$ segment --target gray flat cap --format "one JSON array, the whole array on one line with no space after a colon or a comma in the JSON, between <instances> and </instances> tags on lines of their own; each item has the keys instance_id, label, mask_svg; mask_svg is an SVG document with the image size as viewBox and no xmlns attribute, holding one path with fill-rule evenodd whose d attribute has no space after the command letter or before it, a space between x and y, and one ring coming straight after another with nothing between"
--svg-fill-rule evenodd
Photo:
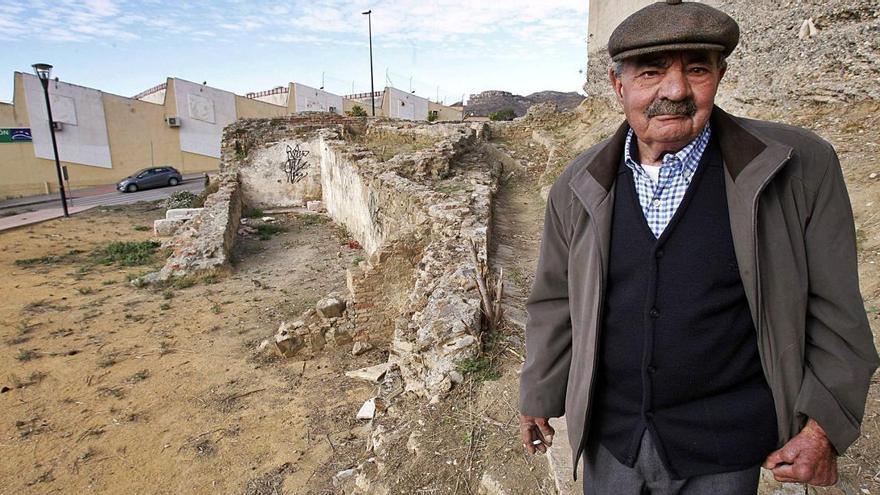
<instances>
[{"instance_id":1,"label":"gray flat cap","mask_svg":"<svg viewBox=\"0 0 880 495\"><path fill-rule=\"evenodd\" d=\"M737 22L725 13L706 4L677 0L668 0L649 5L626 18L611 34L608 44L608 51L614 61L619 61L629 57L651 53L674 50L708 50L721 51L725 58L732 53L738 43L740 31Z\"/></svg>"}]
</instances>

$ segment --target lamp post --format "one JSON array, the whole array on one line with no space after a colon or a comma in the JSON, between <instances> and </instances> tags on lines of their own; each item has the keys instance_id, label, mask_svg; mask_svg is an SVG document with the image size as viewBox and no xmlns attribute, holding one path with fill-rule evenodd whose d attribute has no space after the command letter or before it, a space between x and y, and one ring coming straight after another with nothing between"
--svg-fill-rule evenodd
<instances>
[{"instance_id":1,"label":"lamp post","mask_svg":"<svg viewBox=\"0 0 880 495\"><path fill-rule=\"evenodd\" d=\"M375 95L373 75L373 64L372 51L371 28L371 10L366 11L361 13L368 16L369 47L370 57L371 88L371 94L372 116L375 117Z\"/></svg>"},{"instance_id":2,"label":"lamp post","mask_svg":"<svg viewBox=\"0 0 880 495\"><path fill-rule=\"evenodd\" d=\"M39 63L31 65L40 80L43 87L47 111L55 162L64 217L69 217L67 202L61 169L56 140L54 122L52 115L48 88L52 65Z\"/></svg>"}]
</instances>

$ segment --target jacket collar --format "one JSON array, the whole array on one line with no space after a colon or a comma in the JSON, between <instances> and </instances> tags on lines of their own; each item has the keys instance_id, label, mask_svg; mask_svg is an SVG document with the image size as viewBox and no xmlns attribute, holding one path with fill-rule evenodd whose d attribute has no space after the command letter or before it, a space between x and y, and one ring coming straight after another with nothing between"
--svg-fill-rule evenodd
<instances>
[{"instance_id":1,"label":"jacket collar","mask_svg":"<svg viewBox=\"0 0 880 495\"><path fill-rule=\"evenodd\" d=\"M718 138L725 167L736 186L743 186L745 195L757 194L767 178L773 175L791 152L791 148L765 136L760 136L753 131L747 129L740 123L739 119L728 114L716 105L710 117L714 135ZM581 169L574 171L569 184L589 212L602 203L612 189L623 154L629 125L624 121L614 134Z\"/></svg>"}]
</instances>

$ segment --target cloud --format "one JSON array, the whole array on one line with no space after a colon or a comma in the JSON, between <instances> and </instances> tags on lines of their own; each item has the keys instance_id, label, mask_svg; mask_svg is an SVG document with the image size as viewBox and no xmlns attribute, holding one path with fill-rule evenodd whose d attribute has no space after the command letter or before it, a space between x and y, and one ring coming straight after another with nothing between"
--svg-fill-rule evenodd
<instances>
[{"instance_id":1,"label":"cloud","mask_svg":"<svg viewBox=\"0 0 880 495\"><path fill-rule=\"evenodd\" d=\"M78 42L102 40L119 41L162 39L170 32L203 37L210 32L222 31L231 38L244 37L253 42L279 41L311 43L360 44L365 35L367 20L361 12L370 7L374 42L391 46L416 43L470 45L501 52L513 42L525 41L532 45L579 42L586 37L587 2L583 0L506 0L502 2L463 0L378 0L368 4L361 0L299 0L283 6L268 0L226 0L196 4L163 0L64 0L60 1L32 0L30 9L15 6L5 7L0 17L0 36L5 39L38 36L61 42Z\"/></svg>"}]
</instances>

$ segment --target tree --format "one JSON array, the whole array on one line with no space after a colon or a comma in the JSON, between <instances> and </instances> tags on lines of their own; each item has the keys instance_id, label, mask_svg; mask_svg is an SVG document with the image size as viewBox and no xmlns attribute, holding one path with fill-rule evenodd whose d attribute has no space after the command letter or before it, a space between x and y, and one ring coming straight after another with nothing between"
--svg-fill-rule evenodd
<instances>
[{"instance_id":1,"label":"tree","mask_svg":"<svg viewBox=\"0 0 880 495\"><path fill-rule=\"evenodd\" d=\"M489 119L493 121L509 121L515 119L516 115L513 109L509 108L504 109L489 113Z\"/></svg>"},{"instance_id":2,"label":"tree","mask_svg":"<svg viewBox=\"0 0 880 495\"><path fill-rule=\"evenodd\" d=\"M367 115L366 111L359 105L354 105L351 110L345 112L348 116L359 117L366 117Z\"/></svg>"}]
</instances>

